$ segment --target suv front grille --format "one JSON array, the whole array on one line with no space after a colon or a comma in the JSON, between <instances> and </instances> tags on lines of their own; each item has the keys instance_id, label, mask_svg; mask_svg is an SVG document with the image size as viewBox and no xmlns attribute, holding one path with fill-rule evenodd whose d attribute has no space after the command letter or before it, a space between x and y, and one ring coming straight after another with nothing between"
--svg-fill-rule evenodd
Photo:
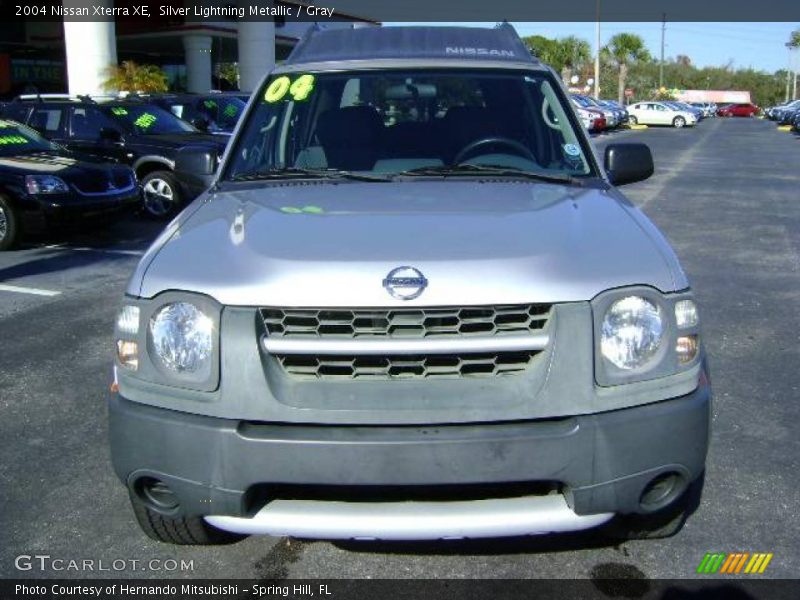
<instances>
[{"instance_id":1,"label":"suv front grille","mask_svg":"<svg viewBox=\"0 0 800 600\"><path fill-rule=\"evenodd\" d=\"M537 304L405 309L295 309L261 308L261 316L269 336L317 338L424 338L436 336L488 336L536 332L544 328L550 313L550 305Z\"/></svg>"},{"instance_id":2,"label":"suv front grille","mask_svg":"<svg viewBox=\"0 0 800 600\"><path fill-rule=\"evenodd\" d=\"M519 373L527 368L537 351L522 351L473 354L389 355L366 355L352 356L293 354L279 354L275 356L287 374L298 377L311 377L321 379L403 379L449 377L489 377Z\"/></svg>"}]
</instances>

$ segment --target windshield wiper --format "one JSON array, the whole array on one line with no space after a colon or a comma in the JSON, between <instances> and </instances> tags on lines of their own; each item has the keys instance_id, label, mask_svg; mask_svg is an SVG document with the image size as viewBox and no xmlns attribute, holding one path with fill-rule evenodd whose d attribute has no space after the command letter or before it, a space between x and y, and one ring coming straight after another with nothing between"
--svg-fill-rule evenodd
<instances>
[{"instance_id":1,"label":"windshield wiper","mask_svg":"<svg viewBox=\"0 0 800 600\"><path fill-rule=\"evenodd\" d=\"M282 168L275 168L263 169L236 175L230 179L236 181L264 180L290 178L312 178L335 179L347 179L359 181L376 182L387 182L392 180L386 177L357 173L349 171L330 168L315 169L292 167L284 167Z\"/></svg>"},{"instance_id":2,"label":"windshield wiper","mask_svg":"<svg viewBox=\"0 0 800 600\"><path fill-rule=\"evenodd\" d=\"M575 185L582 185L584 179L565 174L549 174L527 171L513 167L494 165L461 164L461 165L419 167L397 173L396 176L458 176L491 175L503 177L518 177L547 182Z\"/></svg>"}]
</instances>

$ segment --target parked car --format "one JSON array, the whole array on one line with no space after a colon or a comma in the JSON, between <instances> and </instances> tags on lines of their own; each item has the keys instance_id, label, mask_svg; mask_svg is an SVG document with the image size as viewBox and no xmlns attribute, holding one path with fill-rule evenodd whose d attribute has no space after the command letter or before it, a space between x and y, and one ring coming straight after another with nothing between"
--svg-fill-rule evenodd
<instances>
[{"instance_id":1,"label":"parked car","mask_svg":"<svg viewBox=\"0 0 800 600\"><path fill-rule=\"evenodd\" d=\"M129 282L115 328L115 390L109 401L111 459L145 534L162 541L192 545L231 541L250 533L306 538L433 539L496 537L571 531L604 525L621 537L657 537L676 533L699 498L709 435L711 393L693 293L674 252L650 220L614 187L645 179L653 173L652 153L643 143L608 144L601 164L554 71L533 58L510 24L492 29L409 27L312 30L262 82L218 169L213 150L184 147L175 169L214 179L214 189L191 211L184 211L148 251Z\"/></svg>"},{"instance_id":2,"label":"parked car","mask_svg":"<svg viewBox=\"0 0 800 600\"><path fill-rule=\"evenodd\" d=\"M657 125L669 125L677 128L681 128L687 126L694 126L697 122L697 118L694 112L677 109L663 102L651 101L635 103L628 107L629 119L632 124Z\"/></svg>"},{"instance_id":3,"label":"parked car","mask_svg":"<svg viewBox=\"0 0 800 600\"><path fill-rule=\"evenodd\" d=\"M230 92L203 94L157 94L145 96L143 98L170 111L178 117L188 122L199 130L220 135L230 135L244 110L248 98L245 94Z\"/></svg>"},{"instance_id":4,"label":"parked car","mask_svg":"<svg viewBox=\"0 0 800 600\"><path fill-rule=\"evenodd\" d=\"M777 116L776 120L779 125L790 125L794 122L795 117L800 111L800 100L789 103L782 108Z\"/></svg>"},{"instance_id":5,"label":"parked car","mask_svg":"<svg viewBox=\"0 0 800 600\"><path fill-rule=\"evenodd\" d=\"M703 102L689 102L688 105L698 109L702 111L703 117L707 118L712 116L716 113L716 109L712 109L711 103Z\"/></svg>"},{"instance_id":6,"label":"parked car","mask_svg":"<svg viewBox=\"0 0 800 600\"><path fill-rule=\"evenodd\" d=\"M616 113L616 111L608 107L602 105L597 101L591 97L578 94L572 94L572 98L582 107L602 112L606 122L606 128L611 129L615 128L618 124Z\"/></svg>"},{"instance_id":7,"label":"parked car","mask_svg":"<svg viewBox=\"0 0 800 600\"><path fill-rule=\"evenodd\" d=\"M753 117L757 115L759 111L759 107L751 103L732 103L719 108L717 112L718 116L729 117Z\"/></svg>"},{"instance_id":8,"label":"parked car","mask_svg":"<svg viewBox=\"0 0 800 600\"><path fill-rule=\"evenodd\" d=\"M179 182L173 171L175 156L180 147L199 144L209 146L221 155L227 142L227 138L204 133L159 106L136 99L98 98L58 96L22 96L6 108L5 115L25 123L50 140L75 151L125 163L133 167L142 185L145 211L154 218L164 219L172 216L195 195L201 191Z\"/></svg>"},{"instance_id":9,"label":"parked car","mask_svg":"<svg viewBox=\"0 0 800 600\"><path fill-rule=\"evenodd\" d=\"M572 101L576 109L577 113L581 119L587 131L594 133L598 133L607 129L607 123L603 112L597 109L589 108L585 108L572 97Z\"/></svg>"},{"instance_id":10,"label":"parked car","mask_svg":"<svg viewBox=\"0 0 800 600\"><path fill-rule=\"evenodd\" d=\"M697 122L700 122L704 117L704 111L701 109L690 105L690 104L678 101L665 101L664 104L675 109L676 110L689 112L695 115Z\"/></svg>"},{"instance_id":11,"label":"parked car","mask_svg":"<svg viewBox=\"0 0 800 600\"><path fill-rule=\"evenodd\" d=\"M12 249L26 234L46 232L58 226L97 223L121 213L134 211L141 202L140 190L134 172L126 165L110 164L92 157L81 157L43 138L30 128L9 120L0 120L0 250Z\"/></svg>"},{"instance_id":12,"label":"parked car","mask_svg":"<svg viewBox=\"0 0 800 600\"><path fill-rule=\"evenodd\" d=\"M617 122L618 126L627 123L629 115L628 114L627 109L616 101L610 100L597 100L600 104L611 109L615 111L615 115Z\"/></svg>"},{"instance_id":13,"label":"parked car","mask_svg":"<svg viewBox=\"0 0 800 600\"><path fill-rule=\"evenodd\" d=\"M783 120L785 112L794 110L800 107L800 100L795 100L776 105L765 110L764 113L768 119L779 122Z\"/></svg>"}]
</instances>

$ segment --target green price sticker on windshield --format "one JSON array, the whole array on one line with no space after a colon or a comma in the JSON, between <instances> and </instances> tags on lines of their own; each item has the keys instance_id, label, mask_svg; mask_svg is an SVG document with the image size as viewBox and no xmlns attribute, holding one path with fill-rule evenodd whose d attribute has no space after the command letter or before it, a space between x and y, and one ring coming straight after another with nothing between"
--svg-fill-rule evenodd
<instances>
[{"instance_id":1,"label":"green price sticker on windshield","mask_svg":"<svg viewBox=\"0 0 800 600\"><path fill-rule=\"evenodd\" d=\"M150 127L156 122L157 118L153 115L149 113L142 113L134 122L134 126L144 129L146 129Z\"/></svg>"},{"instance_id":2,"label":"green price sticker on windshield","mask_svg":"<svg viewBox=\"0 0 800 600\"><path fill-rule=\"evenodd\" d=\"M268 103L276 103L286 98L288 93L289 98L294 101L304 101L309 97L314 88L315 79L314 75L309 74L305 74L298 77L293 81L287 76L281 76L272 81L265 91L264 100Z\"/></svg>"},{"instance_id":3,"label":"green price sticker on windshield","mask_svg":"<svg viewBox=\"0 0 800 600\"><path fill-rule=\"evenodd\" d=\"M125 108L121 107L112 107L111 112L115 115L119 116L123 116L128 114L128 112Z\"/></svg>"},{"instance_id":4,"label":"green price sticker on windshield","mask_svg":"<svg viewBox=\"0 0 800 600\"><path fill-rule=\"evenodd\" d=\"M216 107L216 101L212 100L205 100L203 103L206 108L212 109Z\"/></svg>"}]
</instances>

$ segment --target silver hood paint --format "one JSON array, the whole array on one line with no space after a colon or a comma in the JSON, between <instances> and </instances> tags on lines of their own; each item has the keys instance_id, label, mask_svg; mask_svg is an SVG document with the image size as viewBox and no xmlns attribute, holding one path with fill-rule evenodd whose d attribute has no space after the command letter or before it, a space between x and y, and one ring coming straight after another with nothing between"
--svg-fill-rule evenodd
<instances>
[{"instance_id":1,"label":"silver hood paint","mask_svg":"<svg viewBox=\"0 0 800 600\"><path fill-rule=\"evenodd\" d=\"M205 293L224 305L309 307L463 305L585 301L610 288L639 284L668 292L689 287L671 248L646 217L615 191L532 182L456 180L387 183L261 182L200 197L160 236L142 260L129 285L128 294L149 298L169 289ZM404 301L391 297L381 285L388 272L401 264L416 267L429 279L429 286L416 300Z\"/></svg>"}]
</instances>

